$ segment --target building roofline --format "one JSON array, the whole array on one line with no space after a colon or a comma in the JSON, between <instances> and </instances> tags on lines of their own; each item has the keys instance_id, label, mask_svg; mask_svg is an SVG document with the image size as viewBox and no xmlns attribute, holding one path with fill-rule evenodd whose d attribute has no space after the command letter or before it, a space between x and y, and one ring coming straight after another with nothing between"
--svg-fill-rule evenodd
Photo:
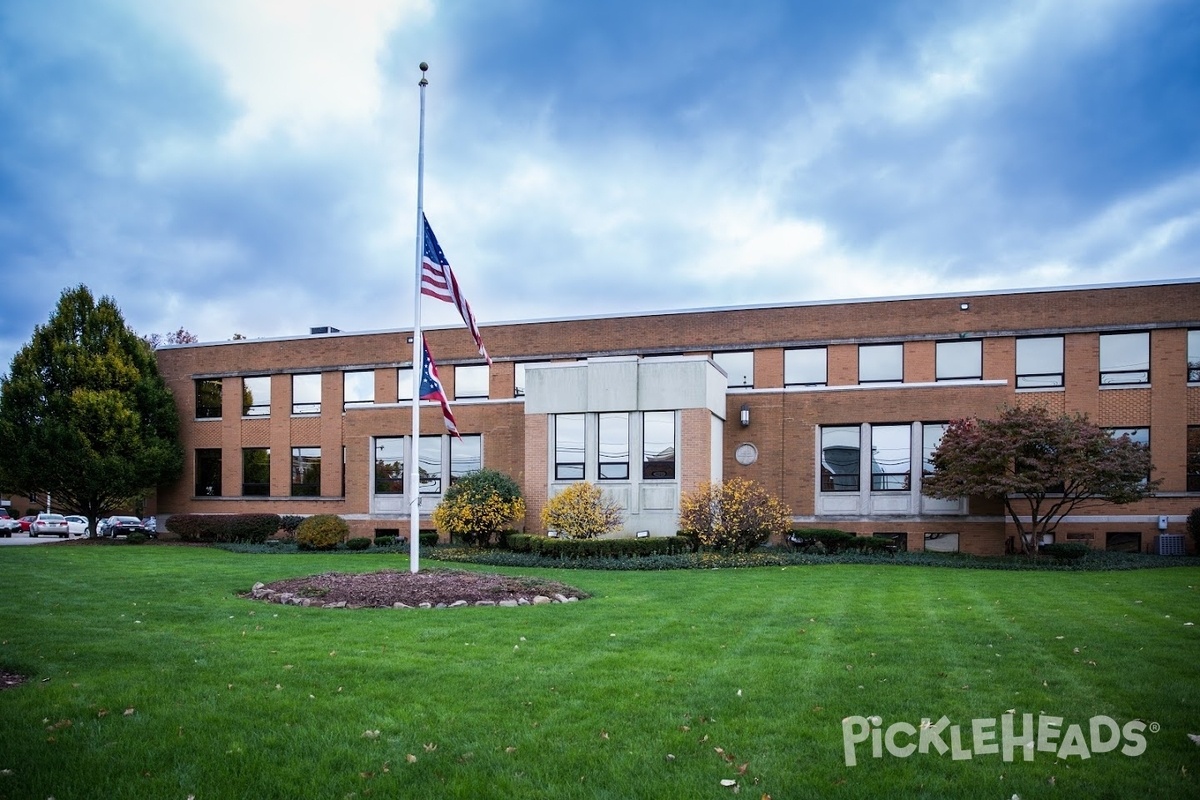
<instances>
[{"instance_id":1,"label":"building roofline","mask_svg":"<svg viewBox=\"0 0 1200 800\"><path fill-rule=\"evenodd\" d=\"M556 317L517 319L478 323L481 328L558 323L695 314L724 313L742 311L799 308L947 299L970 299L982 297L1088 291L1194 284L1200 283L1199 278L1175 278L1141 281L1007 289L851 298L738 305L666 309ZM353 337L404 333L412 330L411 326L360 331L339 331L335 333L304 334L180 344L161 345L159 349L179 349L240 344L281 342L321 338ZM422 325L423 330L445 330L457 328L460 324Z\"/></svg>"}]
</instances>

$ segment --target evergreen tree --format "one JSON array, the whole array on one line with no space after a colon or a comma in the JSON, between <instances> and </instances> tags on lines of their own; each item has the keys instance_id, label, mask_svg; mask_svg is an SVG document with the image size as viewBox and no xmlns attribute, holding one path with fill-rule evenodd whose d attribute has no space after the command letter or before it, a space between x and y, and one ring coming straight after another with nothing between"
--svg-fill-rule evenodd
<instances>
[{"instance_id":1,"label":"evergreen tree","mask_svg":"<svg viewBox=\"0 0 1200 800\"><path fill-rule=\"evenodd\" d=\"M183 455L178 436L178 418L172 394L160 376L151 346L127 327L115 301L105 296L97 303L85 285L64 291L47 324L35 327L31 341L14 356L8 375L0 377L0 482L27 496L50 493L54 508L87 516L94 531L98 519L131 506L156 485L177 479L182 472Z\"/></svg>"}]
</instances>

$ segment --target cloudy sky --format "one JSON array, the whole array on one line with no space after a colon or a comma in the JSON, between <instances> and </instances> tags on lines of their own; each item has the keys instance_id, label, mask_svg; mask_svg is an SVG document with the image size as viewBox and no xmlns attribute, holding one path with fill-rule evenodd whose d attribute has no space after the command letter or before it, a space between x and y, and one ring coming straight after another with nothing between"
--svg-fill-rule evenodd
<instances>
[{"instance_id":1,"label":"cloudy sky","mask_svg":"<svg viewBox=\"0 0 1200 800\"><path fill-rule=\"evenodd\" d=\"M205 341L304 334L315 324L368 331L411 326L421 60L428 64L424 208L480 322L732 305L1186 278L1200 276L1200 5L1192 0L745 0L452 0L5 0L0 5L0 277L8 295L0 320L0 372L50 313L63 290L81 283L117 301L131 327L142 334L186 328ZM449 305L425 302L426 324L455 322Z\"/></svg>"}]
</instances>

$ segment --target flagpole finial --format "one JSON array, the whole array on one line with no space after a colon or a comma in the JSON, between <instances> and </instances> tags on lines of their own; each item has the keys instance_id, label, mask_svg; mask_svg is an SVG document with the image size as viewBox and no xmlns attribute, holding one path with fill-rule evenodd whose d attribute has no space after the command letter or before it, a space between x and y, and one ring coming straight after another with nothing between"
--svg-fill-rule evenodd
<instances>
[{"instance_id":1,"label":"flagpole finial","mask_svg":"<svg viewBox=\"0 0 1200 800\"><path fill-rule=\"evenodd\" d=\"M425 75L429 68L427 62L420 62L419 67L422 73L422 76L419 82L419 86L424 86L428 85L428 81Z\"/></svg>"}]
</instances>

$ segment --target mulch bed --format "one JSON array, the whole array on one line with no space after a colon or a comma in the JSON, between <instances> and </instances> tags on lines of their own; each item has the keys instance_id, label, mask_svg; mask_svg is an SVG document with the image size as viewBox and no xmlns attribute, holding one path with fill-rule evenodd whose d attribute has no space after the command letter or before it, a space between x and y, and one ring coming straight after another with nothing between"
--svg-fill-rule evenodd
<instances>
[{"instance_id":1,"label":"mulch bed","mask_svg":"<svg viewBox=\"0 0 1200 800\"><path fill-rule=\"evenodd\" d=\"M9 672L4 670L0 670L0 690L11 688L25 683L28 679L26 676L16 673Z\"/></svg>"},{"instance_id":2,"label":"mulch bed","mask_svg":"<svg viewBox=\"0 0 1200 800\"><path fill-rule=\"evenodd\" d=\"M589 596L584 591L559 582L462 570L433 569L415 573L387 570L368 573L329 573L283 580L265 584L266 588L328 603L345 602L348 607L392 607L399 602L413 607L425 602L435 605L442 603L513 600L532 600L537 594L552 597L556 594L583 599Z\"/></svg>"}]
</instances>

